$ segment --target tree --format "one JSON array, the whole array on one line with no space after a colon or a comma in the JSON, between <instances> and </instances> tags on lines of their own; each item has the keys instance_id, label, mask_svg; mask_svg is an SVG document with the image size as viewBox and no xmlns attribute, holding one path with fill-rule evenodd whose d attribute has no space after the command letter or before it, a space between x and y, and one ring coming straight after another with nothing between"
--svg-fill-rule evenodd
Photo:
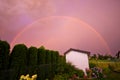
<instances>
[{"instance_id":1,"label":"tree","mask_svg":"<svg viewBox=\"0 0 120 80\"><path fill-rule=\"evenodd\" d=\"M104 56L100 54L98 54L98 59L103 60L104 58Z\"/></svg>"},{"instance_id":2,"label":"tree","mask_svg":"<svg viewBox=\"0 0 120 80\"><path fill-rule=\"evenodd\" d=\"M45 58L46 62L44 63L49 64L51 64L51 51L50 50L46 50L46 54L45 52L46 56L45 55L46 59Z\"/></svg>"},{"instance_id":3,"label":"tree","mask_svg":"<svg viewBox=\"0 0 120 80\"><path fill-rule=\"evenodd\" d=\"M104 57L105 60L111 60L112 58L113 57L109 54L105 54Z\"/></svg>"},{"instance_id":4,"label":"tree","mask_svg":"<svg viewBox=\"0 0 120 80\"><path fill-rule=\"evenodd\" d=\"M97 55L95 54L94 53L92 57L91 55L91 59L95 59L96 60L97 59Z\"/></svg>"},{"instance_id":5,"label":"tree","mask_svg":"<svg viewBox=\"0 0 120 80\"><path fill-rule=\"evenodd\" d=\"M54 52L55 58L55 64L58 64L59 56L59 52L57 51Z\"/></svg>"},{"instance_id":6,"label":"tree","mask_svg":"<svg viewBox=\"0 0 120 80\"><path fill-rule=\"evenodd\" d=\"M37 60L38 62L37 55L38 51L36 47L30 47L28 50L28 65L30 66L37 65Z\"/></svg>"},{"instance_id":7,"label":"tree","mask_svg":"<svg viewBox=\"0 0 120 80\"><path fill-rule=\"evenodd\" d=\"M45 64L45 56L46 56L45 52L46 52L44 47L42 45L39 49L38 47L38 62L37 60L38 65Z\"/></svg>"},{"instance_id":8,"label":"tree","mask_svg":"<svg viewBox=\"0 0 120 80\"><path fill-rule=\"evenodd\" d=\"M10 47L9 43L5 41L1 41L0 39L0 70L4 70L8 68L9 61L9 57Z\"/></svg>"},{"instance_id":9,"label":"tree","mask_svg":"<svg viewBox=\"0 0 120 80\"><path fill-rule=\"evenodd\" d=\"M59 56L58 59L58 63L56 69L56 73L60 73L60 74L64 73L65 69L66 61L65 56Z\"/></svg>"},{"instance_id":10,"label":"tree","mask_svg":"<svg viewBox=\"0 0 120 80\"><path fill-rule=\"evenodd\" d=\"M19 80L17 79L21 76L19 75L23 75L27 74L27 47L23 44L19 44L15 45L11 53L10 58L10 68L15 72L12 73L14 78L15 79Z\"/></svg>"},{"instance_id":11,"label":"tree","mask_svg":"<svg viewBox=\"0 0 120 80\"><path fill-rule=\"evenodd\" d=\"M117 52L116 56L118 60L120 57L120 51L118 51L118 54Z\"/></svg>"},{"instance_id":12,"label":"tree","mask_svg":"<svg viewBox=\"0 0 120 80\"><path fill-rule=\"evenodd\" d=\"M42 45L39 49L38 47L38 54L37 55L38 59L37 63L38 65L38 69L37 73L38 75L38 79L44 80L46 76L45 75L45 68L46 70L45 63L45 58L46 60L45 55L46 57L45 53L46 51L44 47Z\"/></svg>"},{"instance_id":13,"label":"tree","mask_svg":"<svg viewBox=\"0 0 120 80\"><path fill-rule=\"evenodd\" d=\"M26 66L27 64L27 47L23 44L18 44L16 45L15 45L12 51L10 56L11 58L11 68L22 66Z\"/></svg>"},{"instance_id":14,"label":"tree","mask_svg":"<svg viewBox=\"0 0 120 80\"><path fill-rule=\"evenodd\" d=\"M37 56L38 49L35 47L30 47L28 50L27 60L28 70L29 74L32 75L37 73L36 69L37 67L37 59L38 61Z\"/></svg>"}]
</instances>

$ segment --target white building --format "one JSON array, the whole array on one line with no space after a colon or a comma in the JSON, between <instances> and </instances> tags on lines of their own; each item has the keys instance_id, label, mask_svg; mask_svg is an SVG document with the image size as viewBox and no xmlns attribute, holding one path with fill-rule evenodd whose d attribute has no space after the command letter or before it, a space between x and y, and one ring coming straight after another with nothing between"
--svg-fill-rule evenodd
<instances>
[{"instance_id":1,"label":"white building","mask_svg":"<svg viewBox=\"0 0 120 80\"><path fill-rule=\"evenodd\" d=\"M77 68L83 70L86 75L86 68L89 69L89 64L88 55L90 55L90 52L80 50L74 49L70 48L72 49L69 49L69 50L65 52L66 62L68 62L75 66Z\"/></svg>"}]
</instances>

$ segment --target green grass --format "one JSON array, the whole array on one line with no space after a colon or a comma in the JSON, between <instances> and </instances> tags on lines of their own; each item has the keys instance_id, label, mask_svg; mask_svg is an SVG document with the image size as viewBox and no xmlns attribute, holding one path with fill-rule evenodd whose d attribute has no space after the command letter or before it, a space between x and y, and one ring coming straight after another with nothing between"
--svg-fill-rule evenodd
<instances>
[{"instance_id":1,"label":"green grass","mask_svg":"<svg viewBox=\"0 0 120 80\"><path fill-rule=\"evenodd\" d=\"M105 74L107 75L106 79L111 80L120 80L120 73L117 73L112 71L112 72Z\"/></svg>"}]
</instances>

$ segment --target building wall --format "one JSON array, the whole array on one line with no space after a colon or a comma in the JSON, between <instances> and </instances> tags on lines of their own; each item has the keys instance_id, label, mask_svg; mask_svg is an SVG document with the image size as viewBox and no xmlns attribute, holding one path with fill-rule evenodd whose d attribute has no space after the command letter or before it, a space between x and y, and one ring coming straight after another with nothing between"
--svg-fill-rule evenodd
<instances>
[{"instance_id":1,"label":"building wall","mask_svg":"<svg viewBox=\"0 0 120 80\"><path fill-rule=\"evenodd\" d=\"M70 51L70 52L66 54L66 62L69 62L77 68L80 69L82 69L86 75L85 69L86 71L86 68L90 68L89 67L88 55L84 53L74 51Z\"/></svg>"}]
</instances>

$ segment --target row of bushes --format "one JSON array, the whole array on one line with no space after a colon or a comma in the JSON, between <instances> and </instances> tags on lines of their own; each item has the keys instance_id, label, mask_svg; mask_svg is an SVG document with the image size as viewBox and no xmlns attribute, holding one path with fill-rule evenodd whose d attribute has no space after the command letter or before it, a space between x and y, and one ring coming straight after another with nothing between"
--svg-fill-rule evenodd
<instances>
[{"instance_id":1,"label":"row of bushes","mask_svg":"<svg viewBox=\"0 0 120 80\"><path fill-rule=\"evenodd\" d=\"M58 52L56 51L45 49L42 45L40 48L32 47L28 48L27 46L23 44L19 44L15 45L13 49L12 49L10 53L10 46L8 42L4 41L1 41L0 39L0 80L5 80L6 78L10 80L18 80L20 76L20 75L24 75L28 74L32 75L34 74L38 74L38 78L42 80L44 80L46 78L52 78L54 74L55 76L56 71L55 71L58 65L60 56ZM11 73L13 74L10 74Z\"/></svg>"}]
</instances>

